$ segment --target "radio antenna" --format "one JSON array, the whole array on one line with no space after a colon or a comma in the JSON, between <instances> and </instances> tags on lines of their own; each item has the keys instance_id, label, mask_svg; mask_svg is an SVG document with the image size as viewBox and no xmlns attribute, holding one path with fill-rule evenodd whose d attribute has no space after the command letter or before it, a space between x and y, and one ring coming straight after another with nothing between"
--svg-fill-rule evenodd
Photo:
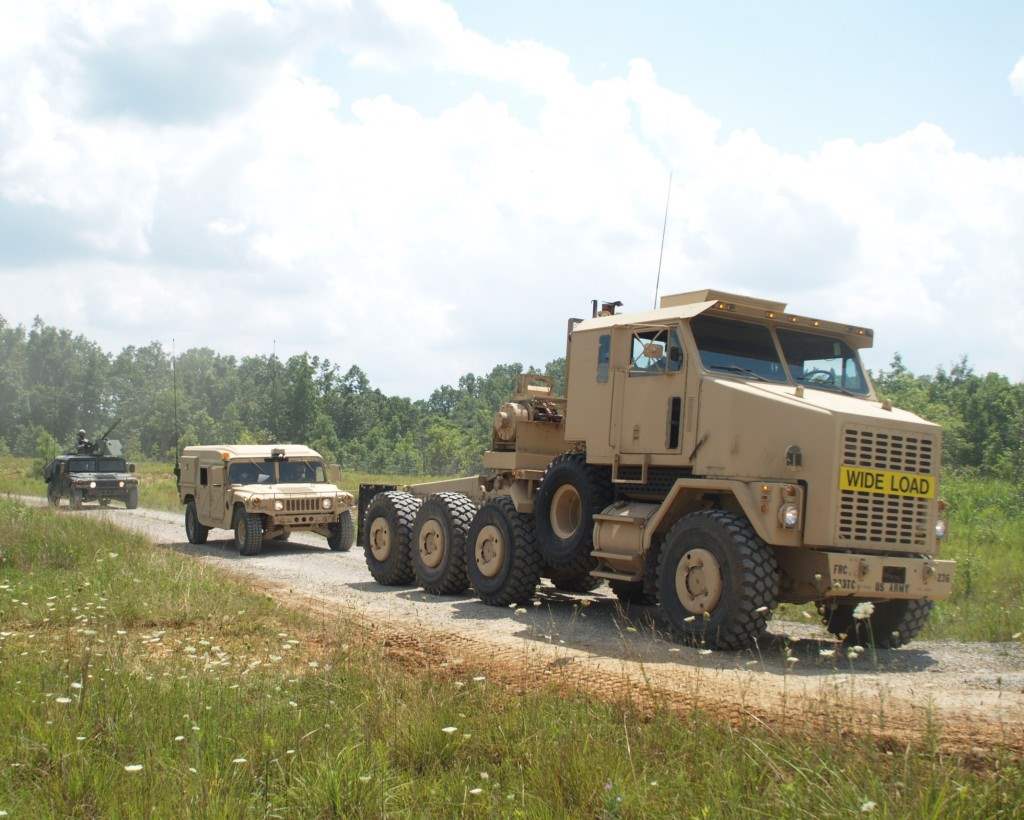
<instances>
[{"instance_id":1,"label":"radio antenna","mask_svg":"<svg viewBox=\"0 0 1024 820\"><path fill-rule=\"evenodd\" d=\"M666 200L660 249L655 292L654 297L654 309L658 308L658 295L660 288L660 279L661 273L665 240L667 229L667 223L673 175L673 171L670 170Z\"/></svg>"},{"instance_id":2,"label":"radio antenna","mask_svg":"<svg viewBox=\"0 0 1024 820\"><path fill-rule=\"evenodd\" d=\"M176 479L180 484L180 463L179 459L180 449L180 438L178 416L177 387L176 372L176 340L172 337L172 382L173 404L173 412L175 444L175 463L174 472Z\"/></svg>"}]
</instances>

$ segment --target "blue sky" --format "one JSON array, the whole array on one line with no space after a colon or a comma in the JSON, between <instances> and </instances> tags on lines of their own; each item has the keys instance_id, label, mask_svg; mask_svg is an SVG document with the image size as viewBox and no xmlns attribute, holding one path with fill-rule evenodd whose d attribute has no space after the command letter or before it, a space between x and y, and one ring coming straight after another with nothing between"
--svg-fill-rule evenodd
<instances>
[{"instance_id":1,"label":"blue sky","mask_svg":"<svg viewBox=\"0 0 1024 820\"><path fill-rule=\"evenodd\" d=\"M1006 76L1024 49L1024 1L972 2L786 1L764 3L717 0L713 2L641 2L630 4L584 0L517 0L514 4L458 0L454 4L465 24L495 39L537 39L570 55L572 68L584 82L621 72L629 59L641 56L651 62L665 86L684 89L696 104L721 119L724 129L753 128L769 143L790 151L808 151L833 138L879 141L927 121L941 125L962 149L990 156L1020 152L1024 146L1024 106L1007 91Z\"/></svg>"},{"instance_id":2,"label":"blue sky","mask_svg":"<svg viewBox=\"0 0 1024 820\"><path fill-rule=\"evenodd\" d=\"M305 351L365 367L376 385L414 397L500 362L545 363L562 353L565 317L585 312L591 298L620 298L631 311L651 304L668 172L675 173L664 260L663 293L711 287L786 301L794 312L874 327L877 347L865 359L877 369L899 351L912 369L925 372L968 355L977 369L1024 375L1024 3L643 3L344 0L140 0L84 6L75 0L0 5L0 281L5 319L26 324L35 316L89 335L110 349L176 338L179 350L198 344L236 354ZM248 320L239 327L223 321L223 307L243 302Z\"/></svg>"}]
</instances>

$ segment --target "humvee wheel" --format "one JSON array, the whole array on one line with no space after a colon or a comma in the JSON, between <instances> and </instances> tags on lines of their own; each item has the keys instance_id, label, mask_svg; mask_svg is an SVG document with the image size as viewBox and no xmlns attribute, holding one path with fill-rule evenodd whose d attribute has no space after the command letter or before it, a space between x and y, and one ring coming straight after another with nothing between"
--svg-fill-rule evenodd
<instances>
[{"instance_id":1,"label":"humvee wheel","mask_svg":"<svg viewBox=\"0 0 1024 820\"><path fill-rule=\"evenodd\" d=\"M923 599L894 599L874 603L874 612L866 619L853 618L855 603L819 602L818 610L824 624L830 633L843 637L846 644L874 645L878 648L897 648L904 645L917 636L924 627L934 605L932 601Z\"/></svg>"},{"instance_id":2,"label":"humvee wheel","mask_svg":"<svg viewBox=\"0 0 1024 820\"><path fill-rule=\"evenodd\" d=\"M422 502L407 492L391 491L375 495L365 511L364 524L367 533L365 555L368 568L375 581L384 585L405 585L411 583L414 578L410 548L413 523Z\"/></svg>"},{"instance_id":3,"label":"humvee wheel","mask_svg":"<svg viewBox=\"0 0 1024 820\"><path fill-rule=\"evenodd\" d=\"M775 605L779 581L779 571L773 552L756 534L743 516L721 510L705 510L682 517L669 531L661 549L656 585L659 604L676 634L689 641L700 641L712 648L737 649L751 645L765 631L770 614Z\"/></svg>"},{"instance_id":4,"label":"humvee wheel","mask_svg":"<svg viewBox=\"0 0 1024 820\"><path fill-rule=\"evenodd\" d=\"M467 572L471 586L484 603L494 606L506 606L527 601L534 593L539 582L543 564L534 531L532 516L517 512L511 497L499 496L485 503L477 512L470 527L465 546Z\"/></svg>"},{"instance_id":5,"label":"humvee wheel","mask_svg":"<svg viewBox=\"0 0 1024 820\"><path fill-rule=\"evenodd\" d=\"M49 486L47 492L47 498L49 506L55 509L59 507L60 503L60 493L55 487Z\"/></svg>"},{"instance_id":6,"label":"humvee wheel","mask_svg":"<svg viewBox=\"0 0 1024 820\"><path fill-rule=\"evenodd\" d=\"M83 502L81 491L75 488L71 488L69 495L69 505L72 510L80 510Z\"/></svg>"},{"instance_id":7,"label":"humvee wheel","mask_svg":"<svg viewBox=\"0 0 1024 820\"><path fill-rule=\"evenodd\" d=\"M565 453L556 457L549 465L537 489L534 506L534 515L537 538L544 560L552 569L564 569L574 572L588 571L596 565L590 554L593 548L592 536L593 526L592 516L600 512L613 502L613 492L609 469L587 464L585 453Z\"/></svg>"},{"instance_id":8,"label":"humvee wheel","mask_svg":"<svg viewBox=\"0 0 1024 820\"><path fill-rule=\"evenodd\" d=\"M556 570L551 570L550 579L557 590L565 592L584 594L594 591L604 583L603 579L592 576L589 571L574 573Z\"/></svg>"},{"instance_id":9,"label":"humvee wheel","mask_svg":"<svg viewBox=\"0 0 1024 820\"><path fill-rule=\"evenodd\" d=\"M126 497L125 504L127 509L132 510L138 508L139 498L139 490L137 485L129 487Z\"/></svg>"},{"instance_id":10,"label":"humvee wheel","mask_svg":"<svg viewBox=\"0 0 1024 820\"><path fill-rule=\"evenodd\" d=\"M466 571L466 537L476 512L475 504L464 494L452 492L443 492L429 496L420 507L413 526L412 547L412 564L417 584L429 593L438 595L462 593L469 587L469 581Z\"/></svg>"},{"instance_id":11,"label":"humvee wheel","mask_svg":"<svg viewBox=\"0 0 1024 820\"><path fill-rule=\"evenodd\" d=\"M338 522L329 526L330 534L327 540L329 546L332 551L348 552L354 544L355 538L355 528L351 510L346 510L340 517ZM291 533L287 533L281 540L286 540Z\"/></svg>"},{"instance_id":12,"label":"humvee wheel","mask_svg":"<svg viewBox=\"0 0 1024 820\"><path fill-rule=\"evenodd\" d=\"M236 514L235 528L235 542L240 554L246 556L254 556L261 553L263 537L263 522L261 517L257 514L246 513L243 509L239 509Z\"/></svg>"},{"instance_id":13,"label":"humvee wheel","mask_svg":"<svg viewBox=\"0 0 1024 820\"><path fill-rule=\"evenodd\" d=\"M185 515L185 528L188 541L192 544L205 544L207 540L210 528L202 525L199 521L195 501L190 499L186 504Z\"/></svg>"}]
</instances>

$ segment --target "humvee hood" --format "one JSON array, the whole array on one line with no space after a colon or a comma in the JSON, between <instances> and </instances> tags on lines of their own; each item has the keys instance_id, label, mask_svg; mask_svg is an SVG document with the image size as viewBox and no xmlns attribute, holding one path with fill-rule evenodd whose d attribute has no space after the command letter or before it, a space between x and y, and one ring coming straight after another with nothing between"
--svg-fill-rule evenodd
<instances>
[{"instance_id":1,"label":"humvee hood","mask_svg":"<svg viewBox=\"0 0 1024 820\"><path fill-rule=\"evenodd\" d=\"M236 485L234 488L236 492L244 492L256 495L279 496L300 495L316 495L335 496L339 492L334 485L326 484L290 484L256 484Z\"/></svg>"}]
</instances>

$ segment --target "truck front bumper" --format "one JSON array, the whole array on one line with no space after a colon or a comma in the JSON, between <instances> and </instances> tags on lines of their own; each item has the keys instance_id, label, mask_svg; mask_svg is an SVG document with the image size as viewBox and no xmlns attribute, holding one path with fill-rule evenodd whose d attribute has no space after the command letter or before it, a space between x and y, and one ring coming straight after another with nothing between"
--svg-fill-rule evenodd
<instances>
[{"instance_id":1,"label":"truck front bumper","mask_svg":"<svg viewBox=\"0 0 1024 820\"><path fill-rule=\"evenodd\" d=\"M951 595L955 561L916 557L898 557L858 554L825 552L819 553L814 578L815 583L825 598L848 597L879 599L918 599L939 600Z\"/></svg>"}]
</instances>

